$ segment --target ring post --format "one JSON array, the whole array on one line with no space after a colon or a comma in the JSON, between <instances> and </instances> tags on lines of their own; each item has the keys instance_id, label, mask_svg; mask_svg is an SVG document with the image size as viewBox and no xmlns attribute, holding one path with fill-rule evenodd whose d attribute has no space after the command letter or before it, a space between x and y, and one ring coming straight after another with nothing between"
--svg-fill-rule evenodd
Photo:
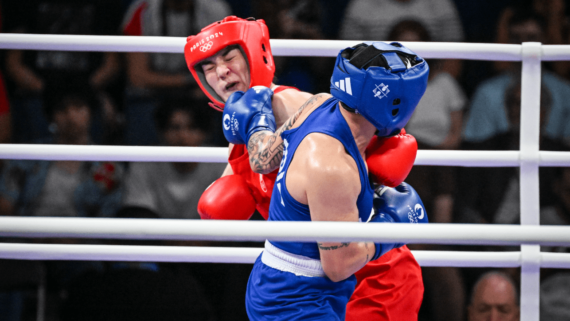
<instances>
[{"instance_id":1,"label":"ring post","mask_svg":"<svg viewBox=\"0 0 570 321\"><path fill-rule=\"evenodd\" d=\"M522 44L521 106L520 133L520 220L522 225L539 225L539 152L540 118L541 67L542 45L536 42L527 42ZM522 260L521 265L521 298L520 302L521 312L521 321L539 321L540 261L540 245L521 245Z\"/></svg>"}]
</instances>

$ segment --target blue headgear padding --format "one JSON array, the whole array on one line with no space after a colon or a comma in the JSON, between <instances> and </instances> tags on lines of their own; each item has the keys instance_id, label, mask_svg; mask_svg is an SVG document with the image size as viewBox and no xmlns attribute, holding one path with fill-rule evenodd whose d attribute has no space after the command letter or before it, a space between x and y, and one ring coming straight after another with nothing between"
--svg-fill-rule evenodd
<instances>
[{"instance_id":1,"label":"blue headgear padding","mask_svg":"<svg viewBox=\"0 0 570 321\"><path fill-rule=\"evenodd\" d=\"M354 109L361 114L378 129L377 136L389 136L399 133L409 120L426 89L429 71L429 67L425 60L410 50L395 42L388 44L381 42L359 44L360 45L342 50L337 57L331 81L331 94L349 107Z\"/></svg>"}]
</instances>

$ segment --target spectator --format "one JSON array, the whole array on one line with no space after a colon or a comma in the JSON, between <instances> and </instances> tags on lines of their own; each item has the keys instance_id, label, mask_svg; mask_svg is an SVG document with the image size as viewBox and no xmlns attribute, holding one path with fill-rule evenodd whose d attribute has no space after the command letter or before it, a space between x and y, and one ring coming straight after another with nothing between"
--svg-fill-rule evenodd
<instances>
[{"instance_id":1,"label":"spectator","mask_svg":"<svg viewBox=\"0 0 570 321\"><path fill-rule=\"evenodd\" d=\"M258 0L253 0L253 16L264 20L270 32L272 39L323 39L327 38L323 30L325 7L331 4L323 4L322 0L281 0L273 2ZM303 91L312 92L329 91L330 68L334 63L334 58L318 57L280 57L274 56L276 81L281 85L295 87Z\"/></svg>"},{"instance_id":2,"label":"spectator","mask_svg":"<svg viewBox=\"0 0 570 321\"><path fill-rule=\"evenodd\" d=\"M570 275L567 271L559 271L543 279L540 286L540 320L558 321L569 320L570 316Z\"/></svg>"},{"instance_id":3,"label":"spectator","mask_svg":"<svg viewBox=\"0 0 570 321\"><path fill-rule=\"evenodd\" d=\"M564 12L562 12L563 17L562 20L562 31L561 33L562 39L560 43L566 45L570 44L570 5L568 5L564 1ZM570 79L570 61L557 61L555 62L551 62L554 72L568 80Z\"/></svg>"},{"instance_id":4,"label":"spectator","mask_svg":"<svg viewBox=\"0 0 570 321\"><path fill-rule=\"evenodd\" d=\"M519 320L520 309L519 306L519 297L517 288L511 278L506 274L496 271L491 271L481 276L475 284L472 291L471 300L468 309L468 321L498 320L511 321Z\"/></svg>"},{"instance_id":5,"label":"spectator","mask_svg":"<svg viewBox=\"0 0 570 321\"><path fill-rule=\"evenodd\" d=\"M162 218L180 218L199 219L197 208L198 201L203 191L222 174L225 164L202 163L157 163L141 162L131 164L126 178L125 197L122 205L144 207L150 209ZM207 130L199 126L206 124L202 118L197 117L199 108L191 109L185 104L177 102L168 102L156 110L156 126L159 130L165 146L186 146L190 147L201 146L206 140Z\"/></svg>"},{"instance_id":6,"label":"spectator","mask_svg":"<svg viewBox=\"0 0 570 321\"><path fill-rule=\"evenodd\" d=\"M512 64L509 70L482 83L476 91L467 116L463 136L465 149L486 150L519 150L520 130L520 64ZM466 168L460 170L459 187L461 199L456 202L462 206L458 208L459 220L463 222L481 222L513 223L518 222L520 211L518 169L512 168L496 168L492 169ZM550 72L544 70L542 76L540 133L540 150L568 150L570 133L570 129L567 125L570 121L570 85ZM537 34L541 37L542 24L540 18L528 10L519 10L514 13L510 22L511 29L519 29L519 36L526 37ZM542 207L552 204L552 193L548 192L554 175L553 168L540 168L540 203Z\"/></svg>"},{"instance_id":7,"label":"spectator","mask_svg":"<svg viewBox=\"0 0 570 321\"><path fill-rule=\"evenodd\" d=\"M0 214L5 215L32 216L113 216L120 204L122 190L121 185L122 168L118 164L106 162L56 161L24 160L12 160L7 162L0 178ZM66 92L50 95L47 103L49 119L53 120L55 134L40 141L44 143L80 145L91 144L89 129L91 117L92 102L83 91Z\"/></svg>"},{"instance_id":8,"label":"spectator","mask_svg":"<svg viewBox=\"0 0 570 321\"><path fill-rule=\"evenodd\" d=\"M543 320L555 321L568 320L570 316L570 303L569 299L570 279L570 275L567 270L551 269L541 269L540 304L540 318ZM552 186L549 192L554 195L554 201L552 205L541 207L540 214L540 225L570 225L570 167L564 168L557 168L552 182ZM555 252L568 253L568 247L541 246L541 252Z\"/></svg>"},{"instance_id":9,"label":"spectator","mask_svg":"<svg viewBox=\"0 0 570 321\"><path fill-rule=\"evenodd\" d=\"M506 175L510 176L509 180L503 183L505 188L504 192L499 194L502 198L494 218L494 223L509 224L518 224L520 221L520 185L518 171L514 169L502 169ZM499 135L494 139L499 146L502 146L497 148L519 150L520 134L520 93L521 95L520 83L516 83L507 92L506 102L509 122L512 124L511 129L507 134ZM545 137L545 122L550 112L550 94L544 87L541 93L541 102L540 125L541 129L540 142L540 148L548 150L564 150L567 148L559 141ZM539 170L540 176L540 200L542 207L551 205L553 203L555 192L552 187L554 181L557 176L555 168L549 167L544 167Z\"/></svg>"},{"instance_id":10,"label":"spectator","mask_svg":"<svg viewBox=\"0 0 570 321\"><path fill-rule=\"evenodd\" d=\"M324 7L318 0L293 0L291 1L281 1L281 7L278 11L273 25L277 27L274 34L273 38L292 39L324 39L325 37L322 27ZM274 57L276 64L276 77L282 85L293 86L307 92L320 92L329 90L330 74L331 67L334 63L334 58L312 57Z\"/></svg>"},{"instance_id":11,"label":"spectator","mask_svg":"<svg viewBox=\"0 0 570 321\"><path fill-rule=\"evenodd\" d=\"M441 70L439 61L430 61L430 74L427 88L415 111L406 127L406 131L414 136L418 142L418 149L456 149L460 141L462 110L467 100L457 81L446 72ZM448 267L433 268L425 267L421 269L424 279L426 296L420 314L421 318L431 314L431 319L438 320L462 320L464 312L463 310L465 291L458 268ZM415 187L422 199L433 222L444 223L450 223L452 219L452 213L455 189L455 182L454 169L449 167L419 166L414 166L405 181ZM430 37L428 32L421 23L413 20L404 20L394 26L387 38L392 41L430 41ZM419 249L446 250L441 246L428 245L422 246L415 245L414 248Z\"/></svg>"},{"instance_id":12,"label":"spectator","mask_svg":"<svg viewBox=\"0 0 570 321\"><path fill-rule=\"evenodd\" d=\"M0 144L10 143L12 134L10 108L7 91L4 79L4 75L3 72L0 72ZM5 18L4 11L0 5L0 32L3 32L4 28L3 18ZM4 163L1 160L0 165Z\"/></svg>"},{"instance_id":13,"label":"spectator","mask_svg":"<svg viewBox=\"0 0 570 321\"><path fill-rule=\"evenodd\" d=\"M440 42L455 42L464 41L463 28L457 10L452 0L426 0L422 1L400 0L350 0L340 29L340 38L347 40L379 40L383 41L387 40L391 29L399 22L403 20L413 20L417 21L426 27L432 40ZM442 68L457 79L461 72L461 60L445 60Z\"/></svg>"},{"instance_id":14,"label":"spectator","mask_svg":"<svg viewBox=\"0 0 570 321\"><path fill-rule=\"evenodd\" d=\"M520 205L519 176L517 168L465 168L460 171L459 188L462 192L458 203L462 205L458 210L459 222L480 223L494 223L511 224L519 222L520 214ZM479 143L472 143L466 144L466 148L481 150L518 150L520 141L520 97L521 93L520 82L514 82L506 91L504 100L506 105L506 117L509 121L510 127L508 131L494 136ZM553 113L552 104L552 96L547 88L543 86L541 92L541 99L540 148L548 150L563 150L567 149L559 139L553 139L547 136L547 128L546 123ZM552 203L553 195L550 191L550 187L555 176L555 169L542 167L540 171L540 205L545 206Z\"/></svg>"},{"instance_id":15,"label":"spectator","mask_svg":"<svg viewBox=\"0 0 570 321\"><path fill-rule=\"evenodd\" d=\"M512 32L509 32L509 22L516 13L517 8L511 7L506 8L502 13L498 23L496 41L498 43L511 43L520 44L524 42L540 41L546 44L565 44L563 32L566 23L565 15L565 1L561 0L531 0L531 5L518 5L528 7L544 21L541 39L537 39L540 36L538 32L532 33L526 32L523 28L528 28L521 25ZM508 70L511 63L504 61L496 61L494 64L497 71L503 71ZM565 70L566 63L562 62L554 62L554 71L563 77L564 71L559 72L560 67Z\"/></svg>"},{"instance_id":16,"label":"spectator","mask_svg":"<svg viewBox=\"0 0 570 321\"><path fill-rule=\"evenodd\" d=\"M139 52L126 54L128 82L125 105L126 120L125 137L126 143L130 145L155 145L159 143L159 136L156 131L153 120L153 113L163 100L175 98L191 101L196 105L206 105L207 101L197 84L189 73L183 55L171 53L146 53ZM229 5L222 0L139 0L133 2L127 11L122 24L122 31L124 35L135 36L157 36L186 37L192 34L196 34L204 27L231 14Z\"/></svg>"},{"instance_id":17,"label":"spectator","mask_svg":"<svg viewBox=\"0 0 570 321\"><path fill-rule=\"evenodd\" d=\"M551 192L555 195L555 200L551 206L544 207L541 211L541 215L540 224L545 225L570 225L570 167L558 168L553 180Z\"/></svg>"},{"instance_id":18,"label":"spectator","mask_svg":"<svg viewBox=\"0 0 570 321\"><path fill-rule=\"evenodd\" d=\"M119 207L122 190L121 185L122 167L118 164L107 162L55 161L26 160L11 160L7 162L0 175L0 215L27 216L104 217L113 216ZM92 101L85 92L65 89L66 93L46 91L45 105L49 119L53 121L54 135L43 139L40 143L75 145L84 145L92 143L89 132L91 116ZM47 294L49 302L58 304L60 298L58 294L67 284L87 271L100 270L103 265L99 262L56 261L45 263L48 281ZM74 239L37 239L33 242L52 243L75 243L82 242Z\"/></svg>"},{"instance_id":19,"label":"spectator","mask_svg":"<svg viewBox=\"0 0 570 321\"><path fill-rule=\"evenodd\" d=\"M426 26L432 39L436 41L463 41L462 25L453 1L445 0L416 1L404 0L352 0L349 4L341 28L341 38L353 40L383 40L387 39L390 31L398 22L404 19L417 21Z\"/></svg>"},{"instance_id":20,"label":"spectator","mask_svg":"<svg viewBox=\"0 0 570 321\"><path fill-rule=\"evenodd\" d=\"M440 69L439 61L430 62L431 69L427 89L416 110L406 127L406 131L417 139L419 149L441 149L450 150L457 149L461 141L462 113L467 101L464 93L458 82L445 71ZM449 167L415 166L412 170L407 180L418 192L422 197L428 211L435 222L448 223L452 221L453 195L455 191L455 178L454 169ZM390 33L388 39L396 41L430 41L429 33L418 21L406 20L397 24Z\"/></svg>"},{"instance_id":21,"label":"spectator","mask_svg":"<svg viewBox=\"0 0 570 321\"><path fill-rule=\"evenodd\" d=\"M7 52L6 63L7 74L16 87L12 97L12 114L14 125L14 141L18 143L35 141L49 135L48 122L43 113L43 103L42 98L47 85L56 84L68 85L80 83L90 87L94 92L105 92L115 87L120 65L118 53L106 53L71 51L32 51L12 50ZM44 34L99 35L112 35L116 33L120 16L120 7L112 0L88 0L79 2L72 0L51 1L47 0L30 0L25 5L13 3L6 9L13 24L7 32ZM95 126L91 138L99 143L102 139L102 125L96 122L98 114L91 114Z\"/></svg>"},{"instance_id":22,"label":"spectator","mask_svg":"<svg viewBox=\"0 0 570 321\"><path fill-rule=\"evenodd\" d=\"M115 320L119 321L138 320L183 320L187 319L208 321L215 320L215 315L211 305L205 295L204 289L188 268L189 264L178 265L149 262L107 262L104 269L87 273L76 279L68 285L66 297L62 305L60 316L60 320ZM159 217L155 213L145 208L137 207L124 207L116 213L117 218L130 219L155 219ZM110 240L106 243L124 245L168 245L166 241Z\"/></svg>"},{"instance_id":23,"label":"spectator","mask_svg":"<svg viewBox=\"0 0 570 321\"><path fill-rule=\"evenodd\" d=\"M510 69L480 84L474 94L463 131L463 138L468 143L480 143L497 135L508 132L510 124L507 115L505 100L505 93L508 88L521 77L521 63L510 63ZM543 68L542 83L551 94L551 109L546 123L545 136L551 139L566 140L566 145L570 146L570 126L566 126L570 121L570 87L569 83ZM515 33L520 37L542 41L543 37L543 20L531 11L524 9L520 9L515 12L509 22L509 31L513 37Z\"/></svg>"},{"instance_id":24,"label":"spectator","mask_svg":"<svg viewBox=\"0 0 570 321\"><path fill-rule=\"evenodd\" d=\"M4 76L0 72L0 144L11 143L12 133L11 119L10 108L10 104L8 98L4 80Z\"/></svg>"}]
</instances>

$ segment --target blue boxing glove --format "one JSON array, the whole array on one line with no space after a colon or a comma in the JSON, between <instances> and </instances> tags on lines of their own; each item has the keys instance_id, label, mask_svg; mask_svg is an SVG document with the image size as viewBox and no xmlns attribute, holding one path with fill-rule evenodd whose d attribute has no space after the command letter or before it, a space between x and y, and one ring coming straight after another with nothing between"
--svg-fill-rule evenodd
<instances>
[{"instance_id":1,"label":"blue boxing glove","mask_svg":"<svg viewBox=\"0 0 570 321\"><path fill-rule=\"evenodd\" d=\"M235 92L230 96L225 104L223 115L223 131L226 138L230 143L237 144L247 144L251 135L257 131L266 130L273 132L276 130L275 118L272 111L272 101L273 91L267 87L259 86L255 86L244 92L239 91Z\"/></svg>"},{"instance_id":2,"label":"blue boxing glove","mask_svg":"<svg viewBox=\"0 0 570 321\"><path fill-rule=\"evenodd\" d=\"M405 182L394 188L383 186L378 187L375 191L373 203L373 214L368 222L410 223L428 223L428 218L423 203L415 190ZM394 248L398 248L404 245L403 243L375 243L376 249L373 261Z\"/></svg>"}]
</instances>

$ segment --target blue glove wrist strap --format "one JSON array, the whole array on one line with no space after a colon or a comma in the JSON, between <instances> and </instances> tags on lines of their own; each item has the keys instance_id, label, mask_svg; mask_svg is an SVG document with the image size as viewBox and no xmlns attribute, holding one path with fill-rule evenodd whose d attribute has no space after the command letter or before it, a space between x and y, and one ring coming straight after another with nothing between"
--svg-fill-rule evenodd
<instances>
[{"instance_id":1,"label":"blue glove wrist strap","mask_svg":"<svg viewBox=\"0 0 570 321\"><path fill-rule=\"evenodd\" d=\"M375 247L375 253L371 261L373 261L377 259L384 254L382 250L383 248L383 244L379 243L374 243Z\"/></svg>"}]
</instances>

